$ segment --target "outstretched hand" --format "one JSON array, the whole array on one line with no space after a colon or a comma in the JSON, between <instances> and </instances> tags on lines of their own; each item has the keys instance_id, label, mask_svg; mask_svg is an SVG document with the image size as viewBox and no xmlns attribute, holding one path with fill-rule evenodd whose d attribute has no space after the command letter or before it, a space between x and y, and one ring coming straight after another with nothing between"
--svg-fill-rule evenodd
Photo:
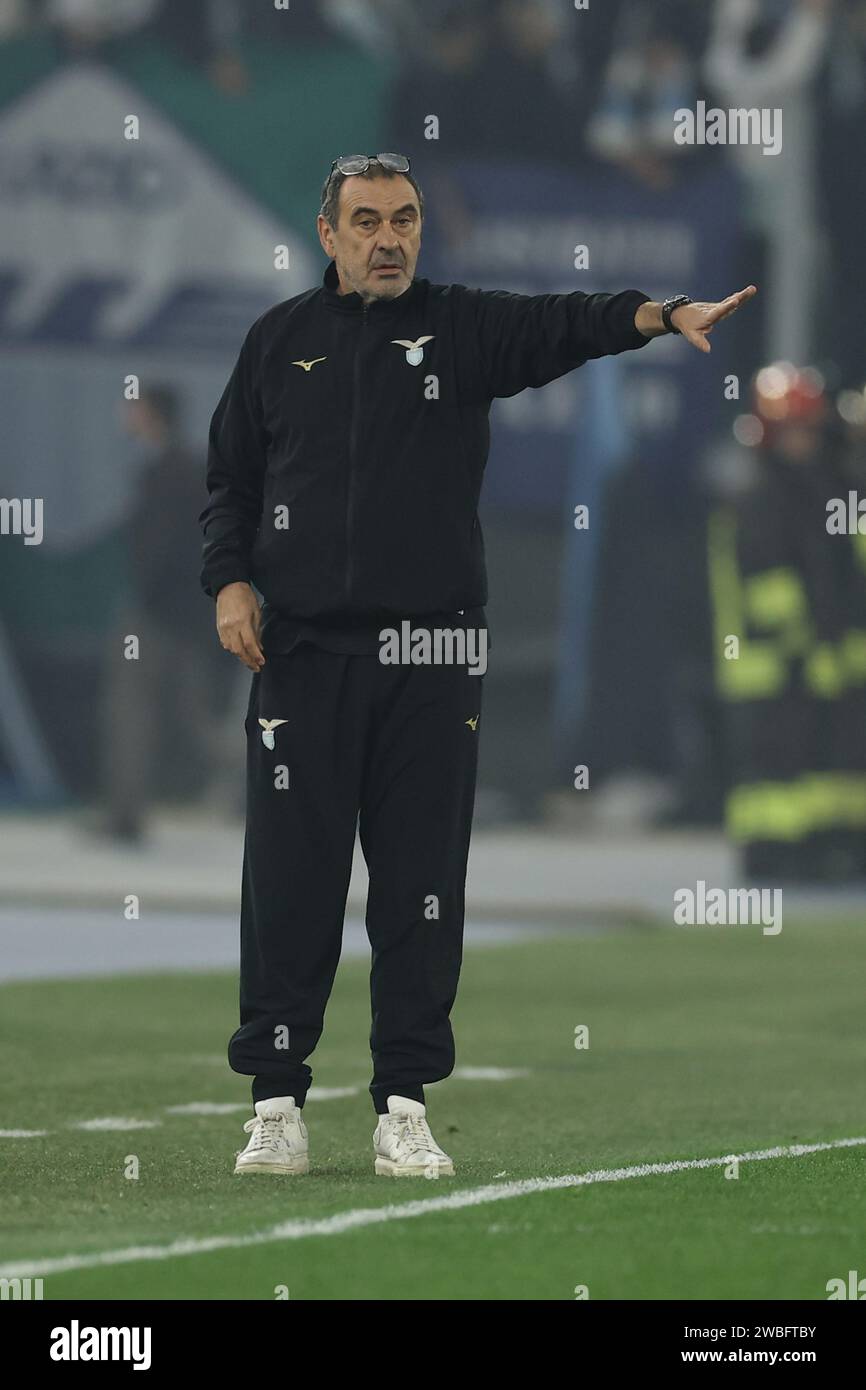
<instances>
[{"instance_id":1,"label":"outstretched hand","mask_svg":"<svg viewBox=\"0 0 866 1390\"><path fill-rule=\"evenodd\" d=\"M717 323L730 316L756 295L758 289L752 285L739 292L731 295L723 301L715 303L697 302L676 309L671 316L671 322L688 342L697 349L708 354L712 350L708 339Z\"/></svg>"}]
</instances>

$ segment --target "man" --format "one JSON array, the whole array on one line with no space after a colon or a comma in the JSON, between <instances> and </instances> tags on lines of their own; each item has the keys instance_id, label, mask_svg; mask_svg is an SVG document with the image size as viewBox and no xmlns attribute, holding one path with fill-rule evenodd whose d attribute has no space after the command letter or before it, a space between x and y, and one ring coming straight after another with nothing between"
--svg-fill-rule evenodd
<instances>
[{"instance_id":1,"label":"man","mask_svg":"<svg viewBox=\"0 0 866 1390\"><path fill-rule=\"evenodd\" d=\"M864 475L854 426L842 437L819 372L777 362L758 371L753 387L752 441L737 488L721 499L709 522L709 570L714 612L716 683L724 742L727 826L748 880L772 884L782 880L844 882L860 877L866 864L866 538L848 522L849 498L857 495ZM739 639L734 660L730 651L732 634Z\"/></svg>"},{"instance_id":2,"label":"man","mask_svg":"<svg viewBox=\"0 0 866 1390\"><path fill-rule=\"evenodd\" d=\"M213 747L208 716L210 687L209 633L196 591L195 518L201 495L200 461L187 445L181 425L181 401L171 385L144 385L139 399L123 403L123 425L146 454L122 531L128 565L126 591L107 646L99 807L82 819L82 830L132 845L145 839L150 803L167 788L188 798L197 791L198 774L208 767ZM137 635L141 647L137 659L127 658L130 634ZM157 771L167 767L176 771L172 781L157 778Z\"/></svg>"},{"instance_id":3,"label":"man","mask_svg":"<svg viewBox=\"0 0 866 1390\"><path fill-rule=\"evenodd\" d=\"M435 1142L426 1120L423 1085L448 1077L455 1062L450 1017L461 961L465 877L474 793L482 678L480 664L387 664L392 632L446 633L467 652L485 645L486 574L477 506L489 442L491 400L547 383L591 358L639 347L669 330L706 352L712 327L755 293L753 286L719 304L693 304L684 295L662 307L639 292L524 296L438 285L414 277L422 233L423 196L404 155L338 158L325 182L317 230L329 263L321 286L271 309L252 328L212 421L202 585L215 599L219 641L254 672L247 717L248 801L241 911L241 1024L228 1045L231 1068L253 1077L254 1114L235 1172L300 1173L308 1169L307 1132L300 1114L312 1075L305 1061L317 1044L337 964L356 824L370 875L366 922L372 949L371 984L375 1173L390 1176L453 1174L452 1161ZM267 601L261 613L252 582Z\"/></svg>"}]
</instances>

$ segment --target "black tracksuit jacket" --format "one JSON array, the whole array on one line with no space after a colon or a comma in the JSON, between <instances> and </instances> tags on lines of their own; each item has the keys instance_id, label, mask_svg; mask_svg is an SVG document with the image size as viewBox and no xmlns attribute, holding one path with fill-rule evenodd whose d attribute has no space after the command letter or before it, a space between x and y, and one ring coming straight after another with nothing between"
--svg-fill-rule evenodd
<instances>
[{"instance_id":1,"label":"black tracksuit jacket","mask_svg":"<svg viewBox=\"0 0 866 1390\"><path fill-rule=\"evenodd\" d=\"M357 293L338 295L335 264L329 263L321 286L274 306L251 327L211 424L207 470L208 503L199 517L205 534L201 583L211 597L232 581L251 581L278 615L311 623L396 620L477 608L488 600L484 550L477 509L489 446L489 411L492 401L553 380L593 358L642 347L648 341L634 326L635 311L649 297L634 289L613 295L574 293L529 296L414 280L402 296L365 305ZM288 528L274 526L277 508L288 508Z\"/></svg>"}]
</instances>

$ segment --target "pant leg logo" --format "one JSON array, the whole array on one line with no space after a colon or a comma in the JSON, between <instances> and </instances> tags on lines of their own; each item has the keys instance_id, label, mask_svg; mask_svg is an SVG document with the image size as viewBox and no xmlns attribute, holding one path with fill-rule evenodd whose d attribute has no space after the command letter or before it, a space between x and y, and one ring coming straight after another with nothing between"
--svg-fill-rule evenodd
<instances>
[{"instance_id":1,"label":"pant leg logo","mask_svg":"<svg viewBox=\"0 0 866 1390\"><path fill-rule=\"evenodd\" d=\"M480 716L477 715L465 721L466 726L470 727L470 728L474 733L476 731L478 720Z\"/></svg>"},{"instance_id":2,"label":"pant leg logo","mask_svg":"<svg viewBox=\"0 0 866 1390\"><path fill-rule=\"evenodd\" d=\"M273 751L275 747L275 735L274 730L279 726L288 722L286 719L279 719L267 720L259 717L258 722L262 729L262 741L265 747Z\"/></svg>"}]
</instances>

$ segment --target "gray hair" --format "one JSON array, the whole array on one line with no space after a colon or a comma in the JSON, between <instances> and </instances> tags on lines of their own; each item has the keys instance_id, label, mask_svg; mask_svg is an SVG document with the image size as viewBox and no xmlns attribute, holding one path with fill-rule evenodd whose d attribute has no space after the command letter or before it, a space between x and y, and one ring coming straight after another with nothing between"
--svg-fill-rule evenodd
<instances>
[{"instance_id":1,"label":"gray hair","mask_svg":"<svg viewBox=\"0 0 866 1390\"><path fill-rule=\"evenodd\" d=\"M336 229L338 223L340 190L346 178L364 178L370 180L377 178L405 178L413 188L418 198L420 216L423 221L424 211L424 197L419 184L410 171L402 173L387 168L379 164L377 160L372 160L367 170L363 174L345 175L335 168L327 177L322 187L320 213L332 229Z\"/></svg>"}]
</instances>

